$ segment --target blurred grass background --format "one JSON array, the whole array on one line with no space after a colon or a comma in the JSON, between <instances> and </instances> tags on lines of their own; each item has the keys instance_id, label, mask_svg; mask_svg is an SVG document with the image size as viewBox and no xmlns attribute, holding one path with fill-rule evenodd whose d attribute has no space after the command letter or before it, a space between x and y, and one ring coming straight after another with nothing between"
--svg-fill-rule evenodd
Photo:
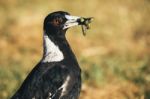
<instances>
[{"instance_id":1,"label":"blurred grass background","mask_svg":"<svg viewBox=\"0 0 150 99\"><path fill-rule=\"evenodd\" d=\"M91 30L89 30L86 37L82 36L81 27L75 27L70 29L67 34L67 37L77 57L82 70L83 83L81 95L80 99L150 99L150 0L71 0L31 0L0 0L0 99L9 99L11 95L15 92L27 75L36 64L40 60L42 56L42 35L43 31L42 28L44 19L47 14L54 11L63 10L69 12L73 15L89 17L89 16L94 17L94 21L91 25Z\"/></svg>"}]
</instances>

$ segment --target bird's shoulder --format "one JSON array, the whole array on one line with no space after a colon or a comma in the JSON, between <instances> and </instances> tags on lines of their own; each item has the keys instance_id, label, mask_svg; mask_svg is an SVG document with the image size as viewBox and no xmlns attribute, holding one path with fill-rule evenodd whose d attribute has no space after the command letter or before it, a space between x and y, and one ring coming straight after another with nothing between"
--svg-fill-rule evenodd
<instances>
[{"instance_id":1,"label":"bird's shoulder","mask_svg":"<svg viewBox=\"0 0 150 99\"><path fill-rule=\"evenodd\" d=\"M76 80L75 80L76 78L73 72L68 68L64 65L62 64L50 63L44 64L42 63L38 63L34 69L33 69L25 80L22 85L18 91L21 96L20 92L21 93L24 93L23 97L28 97L26 98L35 97L49 97L58 96L62 95L62 92L65 92L66 94L66 90L70 90L74 84Z\"/></svg>"},{"instance_id":2,"label":"bird's shoulder","mask_svg":"<svg viewBox=\"0 0 150 99\"><path fill-rule=\"evenodd\" d=\"M34 69L33 69L29 75L30 76L32 77L33 75L33 78L36 78L36 82L38 80L42 80L41 79L46 81L57 82L62 81L69 75L73 75L73 74L72 70L65 65L64 64L54 63L40 63L36 65Z\"/></svg>"}]
</instances>

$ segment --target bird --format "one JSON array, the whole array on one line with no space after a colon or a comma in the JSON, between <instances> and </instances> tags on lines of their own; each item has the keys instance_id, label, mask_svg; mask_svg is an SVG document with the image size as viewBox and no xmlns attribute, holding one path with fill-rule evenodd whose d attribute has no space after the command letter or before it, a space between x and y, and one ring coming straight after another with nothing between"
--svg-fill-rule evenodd
<instances>
[{"instance_id":1,"label":"bird","mask_svg":"<svg viewBox=\"0 0 150 99\"><path fill-rule=\"evenodd\" d=\"M69 12L61 11L57 11L49 14L48 14L44 20L43 25L43 55L41 59L38 63L28 75L14 95L10 98L13 99L79 99L82 84L81 73L81 69L78 62L76 57L71 48L66 38L66 31L71 27L79 25L83 25L83 18L78 16L73 16L68 13Z\"/></svg>"}]
</instances>

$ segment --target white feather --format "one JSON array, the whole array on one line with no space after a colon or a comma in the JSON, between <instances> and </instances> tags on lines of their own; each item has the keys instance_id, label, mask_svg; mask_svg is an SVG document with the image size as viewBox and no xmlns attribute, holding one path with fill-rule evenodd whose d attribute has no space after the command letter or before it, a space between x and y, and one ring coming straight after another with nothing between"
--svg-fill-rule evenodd
<instances>
[{"instance_id":1,"label":"white feather","mask_svg":"<svg viewBox=\"0 0 150 99\"><path fill-rule=\"evenodd\" d=\"M72 77L68 76L67 77L64 83L59 89L62 89L61 96L60 97L64 96L66 94L68 85L69 85L69 82L71 78Z\"/></svg>"},{"instance_id":2,"label":"white feather","mask_svg":"<svg viewBox=\"0 0 150 99\"><path fill-rule=\"evenodd\" d=\"M57 45L55 45L47 35L48 34L44 33L44 53L42 61L43 63L48 62L56 62L61 61L65 58L64 57L62 52Z\"/></svg>"}]
</instances>

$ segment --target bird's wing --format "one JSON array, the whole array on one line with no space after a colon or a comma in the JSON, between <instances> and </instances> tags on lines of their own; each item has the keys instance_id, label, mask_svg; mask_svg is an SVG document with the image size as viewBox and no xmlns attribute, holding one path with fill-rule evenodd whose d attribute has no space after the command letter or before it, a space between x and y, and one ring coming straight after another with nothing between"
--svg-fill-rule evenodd
<instances>
[{"instance_id":1,"label":"bird's wing","mask_svg":"<svg viewBox=\"0 0 150 99\"><path fill-rule=\"evenodd\" d=\"M17 93L18 94L17 97L23 97L18 99L57 99L58 99L66 94L70 91L73 86L75 82L74 76L70 70L64 66L63 66L59 64L51 64L51 68L49 65L49 67L45 65L36 66L28 76ZM17 99L18 98L11 98L13 99Z\"/></svg>"},{"instance_id":2,"label":"bird's wing","mask_svg":"<svg viewBox=\"0 0 150 99\"><path fill-rule=\"evenodd\" d=\"M44 90L44 94L48 93L46 94L49 96L42 96L45 97L49 97L49 99L58 99L68 93L68 92L72 87L74 83L74 76L70 70L64 66L63 66L59 64L57 65L56 65L50 69L45 72L40 79L42 79L41 84L40 84L42 88L39 88ZM44 86L45 88L42 87ZM57 97L59 98L56 98Z\"/></svg>"}]
</instances>

